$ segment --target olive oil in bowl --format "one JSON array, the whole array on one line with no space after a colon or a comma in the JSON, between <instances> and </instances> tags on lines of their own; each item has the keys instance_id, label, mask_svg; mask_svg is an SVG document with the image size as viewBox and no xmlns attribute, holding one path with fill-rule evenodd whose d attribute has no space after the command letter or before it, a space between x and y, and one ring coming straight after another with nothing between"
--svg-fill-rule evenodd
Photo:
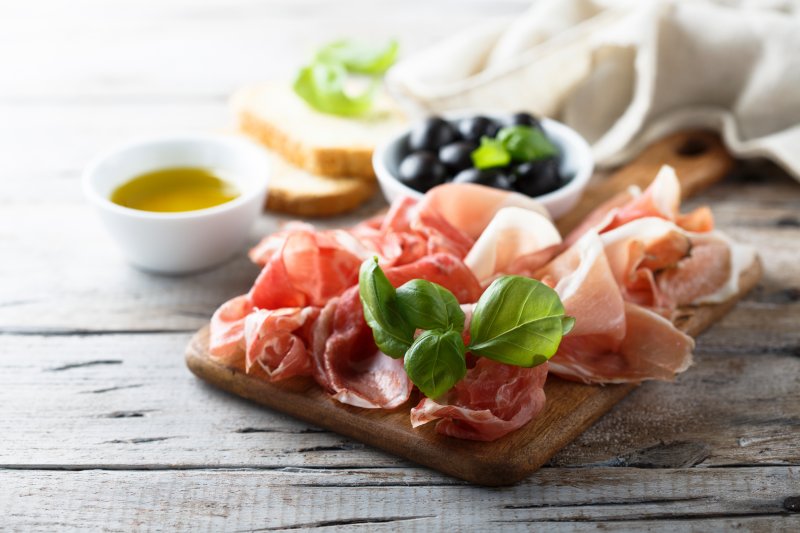
<instances>
[{"instance_id":1,"label":"olive oil in bowl","mask_svg":"<svg viewBox=\"0 0 800 533\"><path fill-rule=\"evenodd\" d=\"M154 212L184 212L209 208L231 201L241 194L235 186L221 178L212 170L199 167L172 167L149 172L134 177L116 188L112 193L110 198L113 203L133 209Z\"/></svg>"}]
</instances>

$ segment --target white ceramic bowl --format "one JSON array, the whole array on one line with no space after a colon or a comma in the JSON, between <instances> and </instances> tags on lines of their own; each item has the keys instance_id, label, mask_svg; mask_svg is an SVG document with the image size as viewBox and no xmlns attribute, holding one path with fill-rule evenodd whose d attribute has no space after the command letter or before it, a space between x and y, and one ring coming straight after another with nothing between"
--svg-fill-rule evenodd
<instances>
[{"instance_id":1,"label":"white ceramic bowl","mask_svg":"<svg viewBox=\"0 0 800 533\"><path fill-rule=\"evenodd\" d=\"M251 227L264 206L270 170L270 162L264 150L246 139L220 135L185 134L153 138L124 145L97 158L85 171L83 177L83 192L97 210L106 227L125 255L133 264L145 270L174 274L201 270L223 262L244 246ZM240 190L240 196L229 202L206 209L172 213L149 212L120 206L110 201L111 192L118 186L139 174L164 168L190 166L216 169Z\"/></svg>"},{"instance_id":2,"label":"white ceramic bowl","mask_svg":"<svg viewBox=\"0 0 800 533\"><path fill-rule=\"evenodd\" d=\"M548 119L541 119L542 126L549 139L558 147L562 155L560 169L561 175L571 178L567 184L552 192L535 198L544 205L554 219L566 214L576 205L592 174L594 166L593 157L589 145L578 133L560 122ZM401 183L396 177L399 165L405 153L409 134L409 130L389 140L378 147L373 154L373 165L382 191L387 201L391 202L402 195L420 199L423 194ZM469 112L446 113L442 116L449 121L479 115L497 119L501 119L503 115L499 113L484 113L473 111Z\"/></svg>"}]
</instances>

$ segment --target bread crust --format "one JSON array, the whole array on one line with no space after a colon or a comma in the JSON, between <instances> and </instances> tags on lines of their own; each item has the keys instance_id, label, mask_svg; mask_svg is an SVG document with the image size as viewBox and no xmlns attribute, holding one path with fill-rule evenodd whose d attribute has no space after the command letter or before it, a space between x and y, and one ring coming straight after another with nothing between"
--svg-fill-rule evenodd
<instances>
[{"instance_id":1,"label":"bread crust","mask_svg":"<svg viewBox=\"0 0 800 533\"><path fill-rule=\"evenodd\" d=\"M270 210L305 217L322 217L338 215L355 209L372 196L376 190L376 184L364 180L351 178L339 178L340 187L326 193L322 194L317 191L300 191L289 183L285 184L277 183L270 185L266 203L266 208Z\"/></svg>"},{"instance_id":2,"label":"bread crust","mask_svg":"<svg viewBox=\"0 0 800 533\"><path fill-rule=\"evenodd\" d=\"M340 177L345 178L356 178L371 182L375 181L375 175L372 163L372 149L363 147L333 148L308 146L299 139L293 138L290 134L246 110L238 110L239 129L276 152L295 165L312 173L332 178Z\"/></svg>"}]
</instances>

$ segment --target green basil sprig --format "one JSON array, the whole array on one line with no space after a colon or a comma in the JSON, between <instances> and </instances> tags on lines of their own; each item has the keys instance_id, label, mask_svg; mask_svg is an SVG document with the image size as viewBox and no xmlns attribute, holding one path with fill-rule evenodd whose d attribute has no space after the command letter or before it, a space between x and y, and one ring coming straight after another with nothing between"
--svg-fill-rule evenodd
<instances>
[{"instance_id":1,"label":"green basil sprig","mask_svg":"<svg viewBox=\"0 0 800 533\"><path fill-rule=\"evenodd\" d=\"M465 322L465 315L456 298L452 293L440 285L421 279L416 279L408 282L397 289L396 293L400 311L409 323L416 328L424 330L445 330L450 328L462 330Z\"/></svg>"},{"instance_id":2,"label":"green basil sprig","mask_svg":"<svg viewBox=\"0 0 800 533\"><path fill-rule=\"evenodd\" d=\"M495 139L485 136L481 138L480 146L471 152L471 158L475 167L479 169L484 169L507 166L511 161L511 156L501 142Z\"/></svg>"},{"instance_id":3,"label":"green basil sprig","mask_svg":"<svg viewBox=\"0 0 800 533\"><path fill-rule=\"evenodd\" d=\"M483 137L480 146L471 153L473 163L477 169L485 169L505 166L511 162L526 162L553 157L558 154L558 150L540 129L521 125L503 127L497 134L495 138Z\"/></svg>"},{"instance_id":4,"label":"green basil sprig","mask_svg":"<svg viewBox=\"0 0 800 533\"><path fill-rule=\"evenodd\" d=\"M373 82L361 95L352 96L345 91L345 84L347 77L347 72L342 65L335 63L314 63L301 69L298 74L293 85L294 91L312 107L318 111L350 117L361 116L371 108L375 92L379 86Z\"/></svg>"},{"instance_id":5,"label":"green basil sprig","mask_svg":"<svg viewBox=\"0 0 800 533\"><path fill-rule=\"evenodd\" d=\"M378 265L376 257L361 264L359 275L359 293L363 308L365 320L372 330L375 341L381 351L394 358L399 358L403 357L414 341L415 328L406 321L399 308L396 291Z\"/></svg>"},{"instance_id":6,"label":"green basil sprig","mask_svg":"<svg viewBox=\"0 0 800 533\"><path fill-rule=\"evenodd\" d=\"M437 398L444 394L466 375L465 347L460 334L451 329L446 331L438 330L424 331L415 341L405 356L404 367L411 381L427 396L431 398Z\"/></svg>"},{"instance_id":7,"label":"green basil sprig","mask_svg":"<svg viewBox=\"0 0 800 533\"><path fill-rule=\"evenodd\" d=\"M380 84L380 76L396 61L399 49L398 43L392 40L383 47L373 48L348 40L341 40L330 43L319 50L312 63L301 68L293 83L294 92L316 110L325 113L348 117L356 117L364 115L372 109L374 99ZM346 87L349 74L359 74L372 77L364 91L356 95L349 94Z\"/></svg>"},{"instance_id":8,"label":"green basil sprig","mask_svg":"<svg viewBox=\"0 0 800 533\"><path fill-rule=\"evenodd\" d=\"M466 351L510 365L530 367L544 363L556 353L562 337L573 328L574 318L567 316L560 298L554 290L534 279L520 276L501 276L488 287L475 306L470 327L470 345L465 347L462 336L466 317L453 294L440 285L421 279L412 280L395 290L374 258L363 262L360 272L359 290L366 320L380 349L394 358L405 357L404 366L411 381L428 397L437 398L453 387L466 373ZM416 330L423 330L415 339Z\"/></svg>"},{"instance_id":9,"label":"green basil sprig","mask_svg":"<svg viewBox=\"0 0 800 533\"><path fill-rule=\"evenodd\" d=\"M475 307L470 327L470 352L504 363L517 366L530 367L544 363L556 353L562 337L571 330L574 324L574 318L565 315L563 304L555 291L537 280L520 276L504 276L494 281L481 296Z\"/></svg>"},{"instance_id":10,"label":"green basil sprig","mask_svg":"<svg viewBox=\"0 0 800 533\"><path fill-rule=\"evenodd\" d=\"M374 47L352 40L344 39L327 44L316 53L316 60L321 62L342 64L349 72L376 76L384 74L396 61L399 51L399 43L395 40L391 40L381 47Z\"/></svg>"}]
</instances>

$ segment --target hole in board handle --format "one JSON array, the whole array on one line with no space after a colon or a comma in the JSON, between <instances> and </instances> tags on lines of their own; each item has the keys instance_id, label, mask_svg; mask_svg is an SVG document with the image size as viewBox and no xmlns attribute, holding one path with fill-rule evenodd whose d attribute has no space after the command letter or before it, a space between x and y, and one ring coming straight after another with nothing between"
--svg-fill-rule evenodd
<instances>
[{"instance_id":1,"label":"hole in board handle","mask_svg":"<svg viewBox=\"0 0 800 533\"><path fill-rule=\"evenodd\" d=\"M677 149L677 153L681 156L686 157L696 157L701 155L708 151L709 147L708 143L702 139L690 137Z\"/></svg>"}]
</instances>

